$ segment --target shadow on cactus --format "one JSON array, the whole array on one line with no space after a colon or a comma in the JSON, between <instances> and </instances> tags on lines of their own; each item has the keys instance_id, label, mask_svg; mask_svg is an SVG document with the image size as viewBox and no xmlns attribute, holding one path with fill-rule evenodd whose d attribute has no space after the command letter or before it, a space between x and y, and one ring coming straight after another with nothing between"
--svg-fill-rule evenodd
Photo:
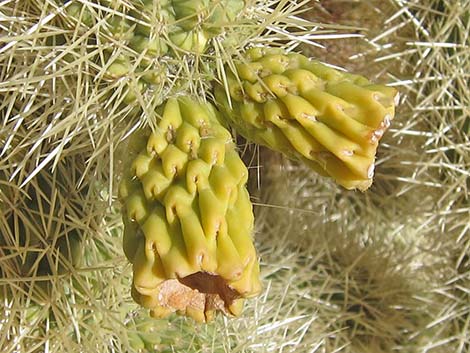
<instances>
[{"instance_id":1,"label":"shadow on cactus","mask_svg":"<svg viewBox=\"0 0 470 353\"><path fill-rule=\"evenodd\" d=\"M342 313L335 322L330 322L331 328L339 331L347 337L346 342L351 341L354 351L361 352L389 352L405 344L410 347L417 343L407 334L414 333L424 326L426 315L424 309L420 316L416 308L423 304L413 295L423 289L418 289L407 273L401 273L399 264L395 264L386 254L381 253L381 249L372 245L365 247L350 241L343 241L344 245L332 246L329 251L328 264L317 264L324 267L328 271L332 271L331 276L335 278L343 278L342 282L332 283L330 288L322 294L322 299L332 304L331 309ZM343 274L338 276L336 271ZM323 310L330 310L326 306Z\"/></svg>"},{"instance_id":2,"label":"shadow on cactus","mask_svg":"<svg viewBox=\"0 0 470 353\"><path fill-rule=\"evenodd\" d=\"M22 189L16 187L8 170L1 170L0 188L1 192L2 222L0 222L0 241L2 256L0 269L2 273L2 292L8 296L16 292L34 293L38 302L47 301L50 294L51 283L74 271L74 267L79 263L83 252L83 237L94 226L88 203L88 185L77 186L84 167L84 160L79 157L64 158L54 172L43 170L37 175Z\"/></svg>"}]
</instances>

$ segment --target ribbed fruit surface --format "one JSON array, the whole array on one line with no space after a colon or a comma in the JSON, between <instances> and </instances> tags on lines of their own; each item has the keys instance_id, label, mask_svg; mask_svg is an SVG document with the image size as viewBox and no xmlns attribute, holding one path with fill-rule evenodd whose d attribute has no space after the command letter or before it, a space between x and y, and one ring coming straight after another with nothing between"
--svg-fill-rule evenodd
<instances>
[{"instance_id":1,"label":"ribbed fruit surface","mask_svg":"<svg viewBox=\"0 0 470 353\"><path fill-rule=\"evenodd\" d=\"M216 86L215 93L216 99L221 106L227 120L235 126L239 132L247 138L281 152L291 158L302 161L320 174L330 176L347 189L356 189L365 190L371 185L374 173L376 151L381 138L394 116L397 92L394 88L373 84L364 77L338 71L299 54L285 52L281 50L268 48L252 48L246 52L245 60L236 63L236 73L227 68L227 89L221 85Z\"/></svg>"},{"instance_id":2,"label":"ribbed fruit surface","mask_svg":"<svg viewBox=\"0 0 470 353\"><path fill-rule=\"evenodd\" d=\"M259 268L256 252L252 242L253 218L252 205L245 186L248 175L247 169L238 155L229 132L218 123L217 113L212 105L198 103L188 98L169 99L159 112L161 118L155 132L141 131L134 133L128 144L129 162L119 188L120 199L123 205L124 237L124 252L134 266L133 295L138 303L150 309L153 316L164 317L175 311L192 317L199 321L208 321L217 309L236 316L241 312L242 298L254 296L260 291Z\"/></svg>"}]
</instances>

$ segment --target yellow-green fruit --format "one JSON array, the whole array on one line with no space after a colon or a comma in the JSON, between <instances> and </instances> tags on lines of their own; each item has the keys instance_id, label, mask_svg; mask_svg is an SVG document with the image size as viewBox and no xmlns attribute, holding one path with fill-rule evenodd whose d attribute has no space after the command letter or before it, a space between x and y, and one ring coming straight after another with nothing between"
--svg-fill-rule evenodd
<instances>
[{"instance_id":1,"label":"yellow-green fruit","mask_svg":"<svg viewBox=\"0 0 470 353\"><path fill-rule=\"evenodd\" d=\"M366 190L371 184L373 179L376 153L379 141L393 118L398 92L393 88L371 83L364 77L338 71L299 54L286 53L281 50L268 48L253 48L247 51L244 61L236 64L236 73L227 68L227 90L222 84L215 87L215 96L222 109L227 120L235 126L242 135L249 139L283 153L289 157L305 162L308 166L321 174L330 176L347 189L355 189Z\"/></svg>"},{"instance_id":2,"label":"yellow-green fruit","mask_svg":"<svg viewBox=\"0 0 470 353\"><path fill-rule=\"evenodd\" d=\"M243 298L254 296L260 292L259 267L256 252L252 241L253 219L252 205L245 185L249 174L238 154L230 134L219 122L217 112L212 105L199 103L189 98L169 99L158 111L161 118L155 131L137 131L130 139L128 146L129 161L119 189L119 194L123 207L124 236L123 245L126 256L132 262L134 275L132 293L135 300L141 305L150 309L153 317L164 317L173 312L188 315L199 321L209 321L217 309L232 316L240 313Z\"/></svg>"}]
</instances>

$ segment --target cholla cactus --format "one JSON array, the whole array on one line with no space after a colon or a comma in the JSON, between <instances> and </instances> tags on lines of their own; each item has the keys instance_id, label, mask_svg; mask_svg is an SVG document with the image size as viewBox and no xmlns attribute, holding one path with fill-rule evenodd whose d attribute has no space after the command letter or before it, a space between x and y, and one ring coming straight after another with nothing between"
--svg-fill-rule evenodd
<instances>
[{"instance_id":1,"label":"cholla cactus","mask_svg":"<svg viewBox=\"0 0 470 353\"><path fill-rule=\"evenodd\" d=\"M120 186L120 197L123 204L124 238L124 252L133 265L133 296L137 302L150 309L153 316L164 317L177 310L200 321L210 320L216 309L237 316L241 311L244 297L250 297L259 293L260 289L257 255L252 242L253 220L252 206L245 185L249 174L233 144L230 134L218 121L218 114L210 104L201 104L187 98L170 99L164 106L156 132L136 132L129 144L130 162Z\"/></svg>"},{"instance_id":2,"label":"cholla cactus","mask_svg":"<svg viewBox=\"0 0 470 353\"><path fill-rule=\"evenodd\" d=\"M363 77L337 71L318 62L311 61L304 56L273 49L253 48L246 53L244 61L237 62L235 72L227 74L227 89L220 85L216 87L216 97L224 109L225 117L238 128L241 134L252 140L304 162L319 173L329 175L346 188L365 190L371 185L374 173L375 156L379 141L393 119L397 93L395 89L373 84Z\"/></svg>"},{"instance_id":3,"label":"cholla cactus","mask_svg":"<svg viewBox=\"0 0 470 353\"><path fill-rule=\"evenodd\" d=\"M157 1L149 0L137 1L131 4L117 3L113 4L107 0L103 0L98 3L107 7L105 18L106 22L103 26L103 39L108 38L107 41L124 39L130 48L141 54L148 55L152 57L165 55L169 52L174 55L180 52L202 53L207 49L208 41L223 32L234 23L241 12L246 11L245 0L235 0L231 1L223 0L218 1L202 0L189 1L185 0L169 0ZM97 7L88 7L78 1L70 4L67 9L68 15L82 25L90 28L95 24L93 12L101 10Z\"/></svg>"},{"instance_id":4,"label":"cholla cactus","mask_svg":"<svg viewBox=\"0 0 470 353\"><path fill-rule=\"evenodd\" d=\"M306 49L313 40L334 35L333 28L299 18L301 7L309 1L262 0L115 0L6 0L0 10L0 64L0 177L2 207L0 217L1 278L0 345L5 351L162 351L209 352L294 350L298 352L465 352L469 349L468 274L468 96L468 2L440 0L358 0L345 5L343 0L317 0L332 14L331 21L354 17L348 24L359 27L361 47L328 46L323 56ZM132 296L159 318L174 311L207 322L216 308L230 315L237 314L240 302L230 302L235 291L240 301L259 292L257 256L252 243L253 216L244 178L237 179L230 166L247 175L228 133L215 122L220 116L222 125L229 125L246 137L284 153L295 162L283 161L278 154L259 155L260 186L257 215L257 239L265 292L250 302L243 318L228 321L223 317L195 328L193 321L171 315L166 321L149 319L132 301L129 289L133 267ZM207 211L243 230L228 234L235 248L219 256L220 245L207 237L203 224ZM388 113L393 118L395 90L300 57L300 49L320 60L361 72L377 82L392 82L404 94L389 133L380 139ZM211 140L226 158L208 171L202 142ZM208 137L189 120L200 107L218 133ZM161 117L170 106L181 112L181 125L159 137L161 125L177 123ZM366 193L347 192L334 183L315 176L304 164L347 188L365 190L372 181L371 165L377 165L373 188ZM205 188L191 191L187 183L192 160L201 162L196 172ZM307 122L290 111L315 111L308 130L301 124ZM77 152L81 155L79 171L63 169ZM219 208L205 207L198 201L210 192ZM122 177L120 148L131 154ZM115 201L120 178L123 221ZM317 102L308 95L311 82L319 85ZM104 198L108 203L106 218L96 208ZM165 244L182 251L175 256L160 249ZM185 224L200 224L204 232L204 242L193 227ZM252 276L244 283L232 267ZM268 169L283 176L272 180L265 177ZM160 152L146 150L152 138ZM229 189L239 195L225 199L222 194ZM56 182L61 173L76 180ZM207 250L199 263L197 253L206 246ZM205 101L223 109L221 116ZM374 105L369 114L354 114ZM360 57L356 66L344 61ZM207 278L214 289L201 286ZM284 58L292 67L281 69ZM152 220L165 230L148 225ZM343 34L357 29L342 27ZM310 18L319 21L317 10ZM338 102L348 109L335 109Z\"/></svg>"},{"instance_id":5,"label":"cholla cactus","mask_svg":"<svg viewBox=\"0 0 470 353\"><path fill-rule=\"evenodd\" d=\"M18 158L10 161L11 165L0 168L0 292L1 331L0 340L3 351L10 352L21 352L44 339L48 328L56 328L60 334L50 334L49 339L55 343L58 337L72 337L69 318L66 324L56 312L55 306L70 309L71 304L66 302L73 296L75 301L84 294L73 288L72 283L81 283L77 287L83 290L83 283L79 277L77 269L83 265L84 261L86 239L99 228L98 224L104 213L98 210L100 204L90 186L79 182L85 168L85 158L81 155L72 155L62 159L54 172L43 168L24 188L17 187L18 180L23 180L24 175L16 175L14 166L22 161Z\"/></svg>"},{"instance_id":6,"label":"cholla cactus","mask_svg":"<svg viewBox=\"0 0 470 353\"><path fill-rule=\"evenodd\" d=\"M210 91L211 81L230 59L250 43L267 44L278 38L287 38L315 25L304 20L300 25L294 15L301 6L295 2L275 1L175 1L85 0L67 1L49 0L43 1L30 0L17 3L10 2L2 7L2 16L9 24L1 27L7 34L0 53L2 69L0 73L2 109L5 114L0 135L5 144L0 157L2 162L8 160L18 152L17 145L28 151L18 169L24 168L27 160L38 160L19 185L27 182L52 161L56 164L63 154L73 153L75 146L87 145L91 152L87 173L95 168L108 172L114 168L112 158L105 154L116 148L120 141L138 124L155 124L154 108L171 96L184 92L201 96ZM206 43L203 52L183 49L195 33L202 33ZM18 136L18 128L33 120L27 137L12 146L10 137ZM44 156L39 153L42 142L57 147ZM109 194L112 195L112 176L108 176ZM290 33L278 34L286 27L290 27ZM182 49L170 39L181 41ZM303 40L312 40L308 35Z\"/></svg>"},{"instance_id":7,"label":"cholla cactus","mask_svg":"<svg viewBox=\"0 0 470 353\"><path fill-rule=\"evenodd\" d=\"M225 75L225 68L234 66L233 57L249 44L264 45L278 39L290 38L296 30L300 32L314 25L291 16L300 8L300 4L281 1L262 5L255 1L102 1L47 2L42 6L34 1L26 7L6 8L6 14L14 19L17 14L52 12L38 27L46 32L37 39L40 43L36 52L25 50L21 60L14 61L2 75L3 82L10 82L4 98L16 103L3 110L5 114L3 133L10 131L4 139L3 161L19 156L17 146L31 147L14 166L13 174L19 174L18 185L26 186L53 160L55 167L65 155L78 146L88 146L90 165L83 169L83 174L92 171L101 176L107 161L111 174L114 169L111 159L115 145L139 125L149 125L156 131L147 138L155 138L162 124L168 124L175 116L169 115L160 122L155 107L176 92L210 95L211 79ZM196 251L190 267L183 270L171 269L166 274L169 278L184 277L199 272L217 273L240 297L250 296L259 291L257 259L251 240L253 222L249 197L245 189L247 173L229 140L229 135L212 116L209 124L226 140L201 138L206 133L198 131L197 122L189 123L193 118L187 111L174 142L170 135L155 143L168 142L161 152L161 171L152 169L150 174L142 172L142 191L135 193L133 188L121 192L127 212L125 250L135 269L134 293L146 286L139 282L140 274L148 270L140 261L144 258L141 247L131 248L142 240L136 224L145 228L144 219L133 223L140 202L154 202L160 195L177 193L180 181L169 177L173 162L183 169L195 160L203 162L212 147L226 156L220 161L227 167L210 170L203 166L183 171L201 173L201 178L209 178L209 188L205 191L197 190L199 200L212 192L224 200L220 209L213 210L215 203L199 205L203 228L210 227L210 220L204 220L205 214L214 213L212 221L223 216L230 236L242 234L234 244L237 254L224 266L213 259L224 257L216 252L228 249L217 245L215 257L213 252L203 256L209 263L196 263L200 253ZM32 66L41 80L32 80L23 100L17 100L15 84L28 75ZM200 155L192 156L193 151L179 145L178 136L184 139L200 136ZM183 99L166 103L168 110L176 104L179 108L198 107L210 116L217 115L213 110ZM233 298L224 298L224 305L216 304L224 310L236 314L239 310ZM347 187L366 187L363 180L355 184L347 173L338 180ZM165 209L165 221L171 223L170 195L159 201ZM222 183L233 182L231 196L226 200ZM285 138L278 134L269 138L272 146L283 143ZM367 164L357 167L370 178L371 154ZM34 116L33 128L25 134L24 120ZM312 165L313 161L295 151L287 152ZM136 166L143 169L146 163L139 159L151 158L149 151L146 157L137 157ZM104 178L109 185L109 196L113 194L113 175ZM13 20L11 33L22 33L22 27ZM136 299L143 304L149 295L140 292ZM175 207L185 203L179 195L174 201ZM274 59L264 70L276 69ZM149 214L155 211L162 220L161 210L146 209ZM213 236L213 229L204 229L207 237ZM243 216L244 222L234 222L236 215ZM57 145L53 150L41 149L46 145ZM380 135L375 125L372 138ZM201 310L193 315L202 321ZM148 304L158 316L156 305ZM262 49L253 49L250 53L259 53ZM124 178L133 187L129 175ZM303 132L291 137L305 137ZM288 26L290 32L280 36ZM328 165L327 173L336 169ZM236 84L231 81L231 88L236 90ZM5 50L16 47L13 42ZM20 43L28 48L31 42ZM195 189L188 191L194 198ZM218 141L213 147L208 141ZM43 108L30 110L38 105Z\"/></svg>"},{"instance_id":8,"label":"cholla cactus","mask_svg":"<svg viewBox=\"0 0 470 353\"><path fill-rule=\"evenodd\" d=\"M22 277L30 279L19 282L19 286L36 293L50 289L51 282L55 281L62 275L69 273L79 262L83 252L82 243L87 228L79 225L87 218L85 206L88 195L88 186L84 185L78 186L81 171L84 167L84 160L77 156L65 159L54 173L44 170L40 173L22 190L17 188L14 183L7 181L12 178L11 170L0 171L0 204L2 211L0 226L0 252L5 259L0 269L3 278L10 282ZM13 289L2 285L4 294ZM15 290L10 294L15 295Z\"/></svg>"}]
</instances>

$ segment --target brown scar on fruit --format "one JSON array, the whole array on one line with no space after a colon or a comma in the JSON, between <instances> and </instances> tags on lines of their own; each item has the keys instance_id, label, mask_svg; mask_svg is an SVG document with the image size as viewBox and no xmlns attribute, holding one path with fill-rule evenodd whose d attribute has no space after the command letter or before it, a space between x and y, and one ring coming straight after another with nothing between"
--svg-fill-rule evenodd
<instances>
[{"instance_id":1,"label":"brown scar on fruit","mask_svg":"<svg viewBox=\"0 0 470 353\"><path fill-rule=\"evenodd\" d=\"M166 280L160 284L154 294L157 304L158 309L155 311L151 309L153 316L160 317L165 317L174 312L176 312L190 316L197 321L202 322L206 322L211 320L215 311L220 311L227 315L237 315L232 304L242 296L239 293L228 285L221 276L206 272L200 271L182 278Z\"/></svg>"}]
</instances>

